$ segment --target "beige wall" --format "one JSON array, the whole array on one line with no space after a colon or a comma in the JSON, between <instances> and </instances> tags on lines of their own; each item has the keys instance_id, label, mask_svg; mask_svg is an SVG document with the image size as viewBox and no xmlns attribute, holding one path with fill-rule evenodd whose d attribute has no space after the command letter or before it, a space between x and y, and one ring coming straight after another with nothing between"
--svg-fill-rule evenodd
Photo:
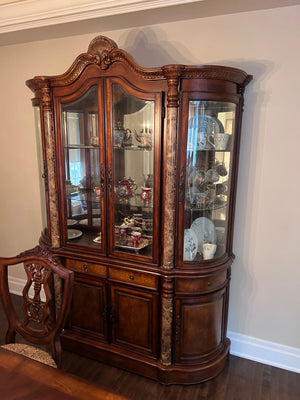
<instances>
[{"instance_id":1,"label":"beige wall","mask_svg":"<svg viewBox=\"0 0 300 400\"><path fill-rule=\"evenodd\" d=\"M169 63L206 64L221 64L241 68L254 75L254 81L247 87L241 150L234 247L236 259L233 265L229 327L231 331L300 349L300 325L299 288L300 278L299 209L300 189L299 178L300 164L298 158L300 145L299 124L299 26L300 5L275 9L224 15L131 28L101 32L116 41L120 47L126 49L142 66L156 66ZM25 80L39 74L58 74L64 72L80 52L86 51L89 41L102 30L99 23L99 31L89 34L38 41L0 47L0 135L1 139L0 156L0 254L4 256L12 255L36 244L40 235L41 223L33 111L30 103L31 93L25 85Z\"/></svg>"}]
</instances>

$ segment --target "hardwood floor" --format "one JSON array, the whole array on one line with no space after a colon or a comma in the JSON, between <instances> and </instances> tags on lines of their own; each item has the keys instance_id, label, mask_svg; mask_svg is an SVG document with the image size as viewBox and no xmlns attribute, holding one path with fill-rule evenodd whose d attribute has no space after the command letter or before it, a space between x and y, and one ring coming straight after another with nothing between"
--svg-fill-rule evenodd
<instances>
[{"instance_id":1,"label":"hardwood floor","mask_svg":"<svg viewBox=\"0 0 300 400\"><path fill-rule=\"evenodd\" d=\"M131 373L64 351L63 356L63 370L67 372L81 377L91 382L97 383L133 400L300 400L300 375L295 373L233 356L229 356L229 361L223 372L216 378L202 384L188 386L176 385L164 386L149 379L141 377ZM6 319L0 303L0 344L3 344L7 325ZM14 296L16 302L20 299Z\"/></svg>"}]
</instances>

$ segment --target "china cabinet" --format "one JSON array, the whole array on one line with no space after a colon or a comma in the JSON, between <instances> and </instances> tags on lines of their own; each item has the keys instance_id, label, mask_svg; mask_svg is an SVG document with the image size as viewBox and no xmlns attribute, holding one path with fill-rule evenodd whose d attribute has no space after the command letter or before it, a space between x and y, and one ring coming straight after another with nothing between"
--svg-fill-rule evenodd
<instances>
[{"instance_id":1,"label":"china cabinet","mask_svg":"<svg viewBox=\"0 0 300 400\"><path fill-rule=\"evenodd\" d=\"M71 311L62 338L64 348L166 383L196 383L215 377L224 367L231 343L226 337L230 273L234 256L232 252L235 200L244 88L253 77L240 70L230 67L170 65L154 68L142 68L110 39L99 35L90 43L87 53L81 54L64 74L56 76L37 76L26 83L34 93L33 103L40 146L40 158L43 218L43 229L40 242L63 261L64 265L75 272L75 284Z\"/></svg>"}]
</instances>

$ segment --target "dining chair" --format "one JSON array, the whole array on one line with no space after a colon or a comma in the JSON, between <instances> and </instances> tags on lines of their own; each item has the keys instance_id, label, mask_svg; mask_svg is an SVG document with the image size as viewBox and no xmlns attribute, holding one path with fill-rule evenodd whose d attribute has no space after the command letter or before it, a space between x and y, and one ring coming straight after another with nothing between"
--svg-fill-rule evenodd
<instances>
[{"instance_id":1,"label":"dining chair","mask_svg":"<svg viewBox=\"0 0 300 400\"><path fill-rule=\"evenodd\" d=\"M49 251L39 245L32 249L24 252L15 257L5 258L0 258L0 295L4 310L6 314L9 326L6 335L4 348L26 356L51 366L61 368L61 350L60 335L65 325L68 312L71 304L73 287L74 273L62 266L58 258L51 255ZM9 288L8 269L19 264L23 264L27 279L23 291L23 304L20 310L15 307ZM26 341L38 347L22 343L15 343L17 333ZM43 345L50 348L50 354L39 347Z\"/></svg>"}]
</instances>

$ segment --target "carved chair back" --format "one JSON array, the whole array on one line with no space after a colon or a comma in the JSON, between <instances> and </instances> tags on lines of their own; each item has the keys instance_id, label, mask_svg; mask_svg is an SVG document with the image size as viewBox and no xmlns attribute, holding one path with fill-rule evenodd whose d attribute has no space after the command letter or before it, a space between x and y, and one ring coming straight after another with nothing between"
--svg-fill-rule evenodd
<instances>
[{"instance_id":1,"label":"carved chair back","mask_svg":"<svg viewBox=\"0 0 300 400\"><path fill-rule=\"evenodd\" d=\"M6 343L15 343L15 338L17 333L23 337L26 341L38 345L48 345L54 360L59 368L61 365L61 354L60 333L64 327L71 302L73 286L74 273L63 267L57 258L51 256L51 254L40 246L38 246L30 250L26 251L15 257L7 258L0 258L0 295L7 318L9 326L6 334ZM9 290L8 271L9 266L17 265L22 263L26 274L27 280L23 290L23 305L22 310L16 310Z\"/></svg>"}]
</instances>

